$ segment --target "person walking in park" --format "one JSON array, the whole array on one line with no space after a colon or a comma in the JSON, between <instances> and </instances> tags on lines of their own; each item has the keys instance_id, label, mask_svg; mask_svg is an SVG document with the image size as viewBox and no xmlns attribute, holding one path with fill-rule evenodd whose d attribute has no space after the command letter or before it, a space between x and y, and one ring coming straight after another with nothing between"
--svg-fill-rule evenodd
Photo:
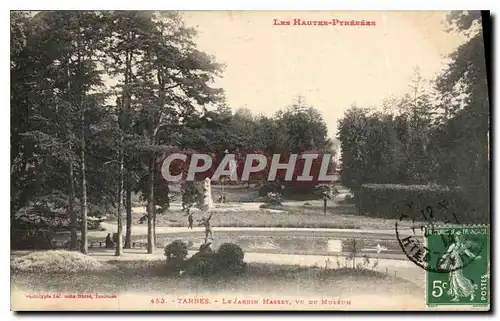
<instances>
[{"instance_id":1,"label":"person walking in park","mask_svg":"<svg viewBox=\"0 0 500 321\"><path fill-rule=\"evenodd\" d=\"M193 215L188 209L188 229L193 229Z\"/></svg>"},{"instance_id":2,"label":"person walking in park","mask_svg":"<svg viewBox=\"0 0 500 321\"><path fill-rule=\"evenodd\" d=\"M105 240L105 247L108 248L114 248L115 244L115 242L113 242L112 238L110 233L109 232Z\"/></svg>"}]
</instances>

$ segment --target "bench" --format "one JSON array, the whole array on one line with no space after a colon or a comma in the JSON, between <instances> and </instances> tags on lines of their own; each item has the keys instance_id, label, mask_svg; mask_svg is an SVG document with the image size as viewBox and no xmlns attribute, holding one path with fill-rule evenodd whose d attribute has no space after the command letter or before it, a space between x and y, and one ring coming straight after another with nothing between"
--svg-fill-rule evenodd
<instances>
[{"instance_id":1,"label":"bench","mask_svg":"<svg viewBox=\"0 0 500 321\"><path fill-rule=\"evenodd\" d=\"M99 247L102 248L104 243L105 246L105 241L93 241L95 242L90 242L90 247L98 247L94 245L100 244L99 245Z\"/></svg>"},{"instance_id":2,"label":"bench","mask_svg":"<svg viewBox=\"0 0 500 321\"><path fill-rule=\"evenodd\" d=\"M89 247L92 248L101 248L105 247L106 242L104 241L92 241L94 242L90 242ZM131 248L138 248L142 249L143 247L145 248L147 247L147 243L141 242L132 242L132 244Z\"/></svg>"},{"instance_id":3,"label":"bench","mask_svg":"<svg viewBox=\"0 0 500 321\"><path fill-rule=\"evenodd\" d=\"M138 246L141 250L144 246L145 249L147 247L147 243L141 242L132 242L132 248L136 248Z\"/></svg>"}]
</instances>

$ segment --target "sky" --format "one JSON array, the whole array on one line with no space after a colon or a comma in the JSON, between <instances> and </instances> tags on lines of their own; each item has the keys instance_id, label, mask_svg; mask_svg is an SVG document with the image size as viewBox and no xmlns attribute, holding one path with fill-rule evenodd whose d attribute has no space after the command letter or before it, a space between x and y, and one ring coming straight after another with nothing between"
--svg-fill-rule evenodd
<instances>
[{"instance_id":1,"label":"sky","mask_svg":"<svg viewBox=\"0 0 500 321\"><path fill-rule=\"evenodd\" d=\"M330 12L326 11L292 12L268 11L242 11L234 12L199 11L183 13L186 24L198 30L197 47L214 56L217 62L225 64L223 77L217 80L215 85L225 90L228 105L234 109L246 107L256 114L270 115L290 104L299 95L304 97L306 103L313 106L321 112L327 124L330 138L336 136L337 121L353 103L364 107L379 106L384 98L403 95L408 90L414 67L418 66L423 77L429 80L439 73L445 65L445 57L464 41L463 37L445 32L445 11L351 11ZM374 21L376 26L299 26L293 25L293 19L330 21L334 19L343 20ZM274 19L290 20L292 25L274 25Z\"/></svg>"}]
</instances>

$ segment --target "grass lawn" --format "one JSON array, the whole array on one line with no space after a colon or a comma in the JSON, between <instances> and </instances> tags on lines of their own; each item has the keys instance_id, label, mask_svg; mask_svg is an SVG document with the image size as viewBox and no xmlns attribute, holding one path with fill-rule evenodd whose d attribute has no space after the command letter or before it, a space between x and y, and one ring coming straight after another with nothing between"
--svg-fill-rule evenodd
<instances>
[{"instance_id":1,"label":"grass lawn","mask_svg":"<svg viewBox=\"0 0 500 321\"><path fill-rule=\"evenodd\" d=\"M385 275L379 272L368 270L307 268L298 266L255 263L249 263L246 273L240 276L213 277L209 279L183 276L167 276L165 272L165 261L130 261L126 262L110 261L108 263L115 266L116 270L110 270L94 272L89 271L76 273L54 273L46 274L23 272L12 272L11 277L11 285L12 289L35 291L55 291L61 293L115 293L132 292L151 293L155 292L181 295L207 291L212 292L236 292L268 294L273 293L284 293L291 295L300 295L309 294L320 295L359 294L366 293L422 295L422 290L404 280Z\"/></svg>"},{"instance_id":2,"label":"grass lawn","mask_svg":"<svg viewBox=\"0 0 500 321\"><path fill-rule=\"evenodd\" d=\"M227 202L231 204L218 205L224 207L234 207L229 209L214 210L211 222L213 227L254 227L311 228L363 229L394 229L394 220L362 216L358 214L354 205L345 203L340 204L330 200L327 205L327 215L323 211L323 200L295 201L285 200L285 204L279 207L280 211L273 211L273 209L259 209L259 204L250 206L252 202L261 201L255 187L247 188L243 186L233 186L226 189L227 196ZM179 194L175 201L176 206L167 211L157 213L156 227L188 227L188 222L184 212L179 209ZM146 213L145 203L136 203L132 209L133 225L138 224L138 220ZM195 221L208 214L197 210L194 214ZM116 224L116 219L110 214L108 221ZM217 194L218 186L213 186L213 198ZM171 193L178 193L173 187ZM244 206L238 202L248 202ZM146 222L141 225L146 227Z\"/></svg>"},{"instance_id":3,"label":"grass lawn","mask_svg":"<svg viewBox=\"0 0 500 321\"><path fill-rule=\"evenodd\" d=\"M334 213L323 214L322 210L301 206L282 206L288 212L269 212L261 210L216 211L213 211L211 222L212 227L277 227L300 228L327 228L350 229L394 229L394 220L362 216L355 214L355 209L350 205L337 206ZM175 210L162 213L157 213L157 219L156 226L187 227L188 223L184 212ZM195 221L207 215L205 212L195 212L193 215ZM135 225L138 220L143 214L137 212L133 214L133 221ZM404 225L409 225L404 222L400 223ZM115 223L114 219L109 221Z\"/></svg>"},{"instance_id":4,"label":"grass lawn","mask_svg":"<svg viewBox=\"0 0 500 321\"><path fill-rule=\"evenodd\" d=\"M217 227L291 227L314 228L344 228L353 229L360 228L357 224L360 220L353 215L351 217L319 214L319 211L306 209L293 209L289 212L285 213L277 213L273 212L244 210L240 211L215 211L211 220L212 226ZM157 226L171 226L178 227L187 226L187 218L184 212L180 211L169 211L165 213L157 215ZM208 214L201 212L195 212L194 216L195 222ZM350 210L344 211L349 212Z\"/></svg>"},{"instance_id":5,"label":"grass lawn","mask_svg":"<svg viewBox=\"0 0 500 321\"><path fill-rule=\"evenodd\" d=\"M234 206L235 210L214 210L211 222L213 227L266 227L299 228L327 228L350 229L392 229L395 221L378 218L372 218L358 215L353 204L338 204L332 201L328 202L326 216L323 211L323 200L295 201L287 200L285 204L279 207L280 211L257 209L244 208L238 208L238 202L262 202L255 187L247 188L243 186L232 186L225 189L227 196L226 202L231 203L222 206ZM157 214L156 226L181 227L187 227L188 223L184 212L179 210L178 203L176 208ZM146 213L145 204L136 203L133 209L133 223L137 224L138 220ZM195 222L202 217L208 215L204 212L196 211L194 215ZM214 201L220 188L219 186L212 186ZM173 187L171 191L174 195L179 193ZM175 202L179 201L181 195L177 195ZM110 216L110 222L114 223L115 219Z\"/></svg>"}]
</instances>

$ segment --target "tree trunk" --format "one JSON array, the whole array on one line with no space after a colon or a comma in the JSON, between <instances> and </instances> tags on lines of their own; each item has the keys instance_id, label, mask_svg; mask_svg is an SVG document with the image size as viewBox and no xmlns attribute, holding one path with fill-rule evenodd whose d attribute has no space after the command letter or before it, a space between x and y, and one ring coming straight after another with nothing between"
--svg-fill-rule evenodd
<instances>
[{"instance_id":1,"label":"tree trunk","mask_svg":"<svg viewBox=\"0 0 500 321\"><path fill-rule=\"evenodd\" d=\"M70 178L69 187L69 209L71 229L70 246L70 250L78 250L78 238L77 233L78 227L77 218L77 214L74 207L75 192L74 179L74 168L73 161L74 160L70 159L69 166L69 180Z\"/></svg>"},{"instance_id":2,"label":"tree trunk","mask_svg":"<svg viewBox=\"0 0 500 321\"><path fill-rule=\"evenodd\" d=\"M82 103L83 95L83 91L81 87L77 85L77 93L78 107L81 114L81 152L80 156L81 180L81 201L80 199L81 207L81 252L88 255L87 222L87 215L88 211L87 202L87 188L86 175L85 152L86 145L85 138L85 109ZM82 58L80 32L81 32L80 21L80 14L78 14L78 26L77 49L77 57L78 75L80 79L82 75L81 71L82 65Z\"/></svg>"},{"instance_id":3,"label":"tree trunk","mask_svg":"<svg viewBox=\"0 0 500 321\"><path fill-rule=\"evenodd\" d=\"M157 240L156 237L156 225L157 213L158 211L156 207L156 202L154 202L153 205L154 209L153 214L153 225L152 229L153 233L153 241L155 245ZM153 188L153 200L155 200L155 191ZM153 173L153 181L155 181L154 172Z\"/></svg>"},{"instance_id":4,"label":"tree trunk","mask_svg":"<svg viewBox=\"0 0 500 321\"><path fill-rule=\"evenodd\" d=\"M154 234L154 214L155 210L154 199L154 177L155 161L153 156L151 160L149 171L150 171L149 176L149 182L148 205L147 211L148 217L148 232L147 249L147 253L151 254L155 251Z\"/></svg>"},{"instance_id":5,"label":"tree trunk","mask_svg":"<svg viewBox=\"0 0 500 321\"><path fill-rule=\"evenodd\" d=\"M327 199L325 199L323 200L324 206L324 215L327 215Z\"/></svg>"},{"instance_id":6,"label":"tree trunk","mask_svg":"<svg viewBox=\"0 0 500 321\"><path fill-rule=\"evenodd\" d=\"M124 168L123 145L123 133L120 139L120 159L119 180L118 195L117 218L117 235L118 233L117 242L115 256L120 256L122 253L123 240L122 213L123 200L124 172Z\"/></svg>"},{"instance_id":7,"label":"tree trunk","mask_svg":"<svg viewBox=\"0 0 500 321\"><path fill-rule=\"evenodd\" d=\"M358 250L357 246L357 242L356 239L353 239L353 269L357 268L356 267L355 261L357 252Z\"/></svg>"},{"instance_id":8,"label":"tree trunk","mask_svg":"<svg viewBox=\"0 0 500 321\"><path fill-rule=\"evenodd\" d=\"M170 198L170 187L167 180L163 183L166 184L167 201L165 205L165 207L163 213L166 214L170 208L171 199Z\"/></svg>"},{"instance_id":9,"label":"tree trunk","mask_svg":"<svg viewBox=\"0 0 500 321\"><path fill-rule=\"evenodd\" d=\"M152 223L153 227L152 229L153 233L153 243L156 244L156 220L157 212L155 204L154 206L155 208L153 212L153 225Z\"/></svg>"},{"instance_id":10,"label":"tree trunk","mask_svg":"<svg viewBox=\"0 0 500 321\"><path fill-rule=\"evenodd\" d=\"M124 131L128 133L130 126L131 100L131 96L130 85L132 81L132 64L133 54L131 50L126 51L125 69L124 76L125 78L123 90L122 112L126 113L125 114L125 122L121 124ZM127 172L126 195L126 227L125 244L125 248L131 248L131 231L132 221L131 198L131 177L130 172L129 163L127 160ZM129 32L126 38L131 42L133 38L133 35ZM121 160L123 165L123 155ZM123 190L123 184L122 187Z\"/></svg>"},{"instance_id":11,"label":"tree trunk","mask_svg":"<svg viewBox=\"0 0 500 321\"><path fill-rule=\"evenodd\" d=\"M71 227L70 246L70 250L78 250L78 239L77 232L78 228L77 215L74 204L75 195L74 174L74 160L72 156L71 129L67 123L67 129L68 149L70 154L69 161L69 201L70 223ZM70 75L70 71L69 67L70 61L68 57L67 62L67 89L69 94L71 88Z\"/></svg>"},{"instance_id":12,"label":"tree trunk","mask_svg":"<svg viewBox=\"0 0 500 321\"><path fill-rule=\"evenodd\" d=\"M81 167L81 191L82 189L81 196L81 252L87 255L88 251L87 228L87 214L88 210L87 205L87 193L86 189L87 187L86 176L85 155L85 151L84 122L84 113L82 110L82 117L81 115L82 123L82 132L81 145L82 143L80 159Z\"/></svg>"},{"instance_id":13,"label":"tree trunk","mask_svg":"<svg viewBox=\"0 0 500 321\"><path fill-rule=\"evenodd\" d=\"M131 197L131 193L130 178L127 182L126 189L126 227L125 242L125 246L123 246L127 249L131 249L131 236L132 220Z\"/></svg>"}]
</instances>

